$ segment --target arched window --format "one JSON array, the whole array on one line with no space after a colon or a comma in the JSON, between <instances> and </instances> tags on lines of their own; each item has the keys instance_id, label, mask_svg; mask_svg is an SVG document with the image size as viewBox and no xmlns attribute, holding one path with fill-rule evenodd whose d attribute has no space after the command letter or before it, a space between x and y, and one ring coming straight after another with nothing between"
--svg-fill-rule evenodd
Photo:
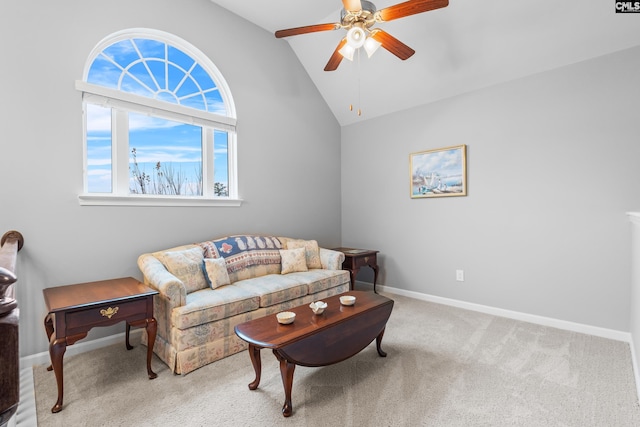
<instances>
[{"instance_id":1,"label":"arched window","mask_svg":"<svg viewBox=\"0 0 640 427\"><path fill-rule=\"evenodd\" d=\"M76 88L82 92L85 130L84 171L84 194L79 197L82 204L210 205L215 204L238 205L236 165L236 115L231 93L218 69L203 53L188 43L170 34L148 29L137 29L119 32L104 39L96 46L89 56L82 81L76 82Z\"/></svg>"}]
</instances>

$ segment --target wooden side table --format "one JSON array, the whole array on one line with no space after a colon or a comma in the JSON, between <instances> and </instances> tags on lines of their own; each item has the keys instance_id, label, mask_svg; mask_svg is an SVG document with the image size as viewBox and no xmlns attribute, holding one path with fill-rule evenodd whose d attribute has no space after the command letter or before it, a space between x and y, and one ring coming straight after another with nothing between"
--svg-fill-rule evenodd
<instances>
[{"instance_id":1,"label":"wooden side table","mask_svg":"<svg viewBox=\"0 0 640 427\"><path fill-rule=\"evenodd\" d=\"M147 361L147 372L150 380L158 376L150 368L157 328L157 324L153 314L153 296L159 292L130 277L49 288L42 290L49 314L45 317L44 324L49 341L51 364L46 370L53 370L56 377L58 392L57 402L52 409L53 414L61 411L63 402L63 357L67 347L86 337L89 330L97 326L107 326L126 321L126 349L133 349L129 342L130 327L145 327L148 338Z\"/></svg>"},{"instance_id":2,"label":"wooden side table","mask_svg":"<svg viewBox=\"0 0 640 427\"><path fill-rule=\"evenodd\" d=\"M351 282L350 290L354 289L356 276L361 267L368 266L374 270L374 278L373 289L376 294L376 284L378 276L379 268L377 264L377 250L359 249L343 247L339 247L332 250L343 252L345 255L345 260L343 263L342 267L350 272Z\"/></svg>"}]
</instances>

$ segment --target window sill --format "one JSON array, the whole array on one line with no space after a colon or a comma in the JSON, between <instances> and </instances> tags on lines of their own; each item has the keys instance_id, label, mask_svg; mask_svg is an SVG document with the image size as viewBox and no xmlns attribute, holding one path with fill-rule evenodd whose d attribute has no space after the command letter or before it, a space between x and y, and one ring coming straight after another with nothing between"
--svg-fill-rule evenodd
<instances>
[{"instance_id":1,"label":"window sill","mask_svg":"<svg viewBox=\"0 0 640 427\"><path fill-rule=\"evenodd\" d=\"M78 196L80 206L160 206L183 207L210 207L214 206L225 207L236 207L241 206L243 200L230 198L208 198L186 197L148 195L122 196L107 194L82 194Z\"/></svg>"}]
</instances>

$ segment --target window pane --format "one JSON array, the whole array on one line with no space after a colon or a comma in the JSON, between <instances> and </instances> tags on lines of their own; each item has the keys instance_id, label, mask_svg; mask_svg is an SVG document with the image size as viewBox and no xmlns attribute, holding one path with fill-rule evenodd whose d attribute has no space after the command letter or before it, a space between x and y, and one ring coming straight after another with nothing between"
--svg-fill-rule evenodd
<instances>
[{"instance_id":1,"label":"window pane","mask_svg":"<svg viewBox=\"0 0 640 427\"><path fill-rule=\"evenodd\" d=\"M223 115L226 115L226 107L218 90L214 90L206 93L208 111Z\"/></svg>"},{"instance_id":2,"label":"window pane","mask_svg":"<svg viewBox=\"0 0 640 427\"><path fill-rule=\"evenodd\" d=\"M87 78L87 82L114 89L118 89L118 80L122 72L123 71L101 54L92 62Z\"/></svg>"},{"instance_id":3,"label":"window pane","mask_svg":"<svg viewBox=\"0 0 640 427\"><path fill-rule=\"evenodd\" d=\"M203 91L210 90L216 88L216 86L212 79L206 71L198 63L191 72L191 74L198 83Z\"/></svg>"},{"instance_id":4,"label":"window pane","mask_svg":"<svg viewBox=\"0 0 640 427\"><path fill-rule=\"evenodd\" d=\"M165 59L165 43L159 41L147 39L141 39L133 39L133 42L142 53L144 57L148 58L152 58Z\"/></svg>"},{"instance_id":5,"label":"window pane","mask_svg":"<svg viewBox=\"0 0 640 427\"><path fill-rule=\"evenodd\" d=\"M179 98L186 97L193 94L200 94L200 89L192 78L189 77L181 83L176 89L176 94Z\"/></svg>"},{"instance_id":6,"label":"window pane","mask_svg":"<svg viewBox=\"0 0 640 427\"><path fill-rule=\"evenodd\" d=\"M229 179L228 174L228 133L220 130L214 130L214 194L217 196L228 196L228 183Z\"/></svg>"},{"instance_id":7,"label":"window pane","mask_svg":"<svg viewBox=\"0 0 640 427\"><path fill-rule=\"evenodd\" d=\"M172 91L172 92L176 90L184 78L185 76L185 72L173 65L168 65L168 90Z\"/></svg>"},{"instance_id":8,"label":"window pane","mask_svg":"<svg viewBox=\"0 0 640 427\"><path fill-rule=\"evenodd\" d=\"M138 95L147 97L152 98L154 97L154 93L152 92L145 86L128 74L126 74L122 79L121 86L120 90L127 92L133 93Z\"/></svg>"},{"instance_id":9,"label":"window pane","mask_svg":"<svg viewBox=\"0 0 640 427\"><path fill-rule=\"evenodd\" d=\"M202 127L147 116L135 113L129 113L130 183L130 194L181 195L202 195Z\"/></svg>"},{"instance_id":10,"label":"window pane","mask_svg":"<svg viewBox=\"0 0 640 427\"><path fill-rule=\"evenodd\" d=\"M108 47L103 50L103 54L110 58L124 69L133 62L139 60L140 58L137 51L135 50L131 40L123 40Z\"/></svg>"},{"instance_id":11,"label":"window pane","mask_svg":"<svg viewBox=\"0 0 640 427\"><path fill-rule=\"evenodd\" d=\"M180 101L181 105L192 108L206 111L207 107L205 104L203 97L201 93L195 93L189 97L183 98Z\"/></svg>"},{"instance_id":12,"label":"window pane","mask_svg":"<svg viewBox=\"0 0 640 427\"><path fill-rule=\"evenodd\" d=\"M134 77L139 80L142 84L148 88L153 92L157 92L160 88L157 83L149 73L149 71L143 62L138 62L130 67L128 71Z\"/></svg>"},{"instance_id":13,"label":"window pane","mask_svg":"<svg viewBox=\"0 0 640 427\"><path fill-rule=\"evenodd\" d=\"M177 64L185 70L189 70L192 66L195 60L185 53L178 49L174 47L169 45L167 48L168 56L167 60L171 63Z\"/></svg>"},{"instance_id":14,"label":"window pane","mask_svg":"<svg viewBox=\"0 0 640 427\"><path fill-rule=\"evenodd\" d=\"M147 63L160 89L166 89L165 70L165 63L157 60L151 60L146 62Z\"/></svg>"},{"instance_id":15,"label":"window pane","mask_svg":"<svg viewBox=\"0 0 640 427\"><path fill-rule=\"evenodd\" d=\"M87 138L87 191L93 193L110 193L112 190L112 145L111 122L111 109L102 107L92 104L86 104Z\"/></svg>"}]
</instances>

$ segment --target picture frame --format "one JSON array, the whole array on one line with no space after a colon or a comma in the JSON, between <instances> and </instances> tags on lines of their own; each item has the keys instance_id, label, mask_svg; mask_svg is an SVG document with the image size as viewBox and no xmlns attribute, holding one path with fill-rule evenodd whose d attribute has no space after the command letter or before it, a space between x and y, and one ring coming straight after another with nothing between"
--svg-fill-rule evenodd
<instances>
[{"instance_id":1,"label":"picture frame","mask_svg":"<svg viewBox=\"0 0 640 427\"><path fill-rule=\"evenodd\" d=\"M467 196L466 155L466 145L458 145L449 147L417 152L410 154L410 198L435 198L440 197Z\"/></svg>"}]
</instances>

